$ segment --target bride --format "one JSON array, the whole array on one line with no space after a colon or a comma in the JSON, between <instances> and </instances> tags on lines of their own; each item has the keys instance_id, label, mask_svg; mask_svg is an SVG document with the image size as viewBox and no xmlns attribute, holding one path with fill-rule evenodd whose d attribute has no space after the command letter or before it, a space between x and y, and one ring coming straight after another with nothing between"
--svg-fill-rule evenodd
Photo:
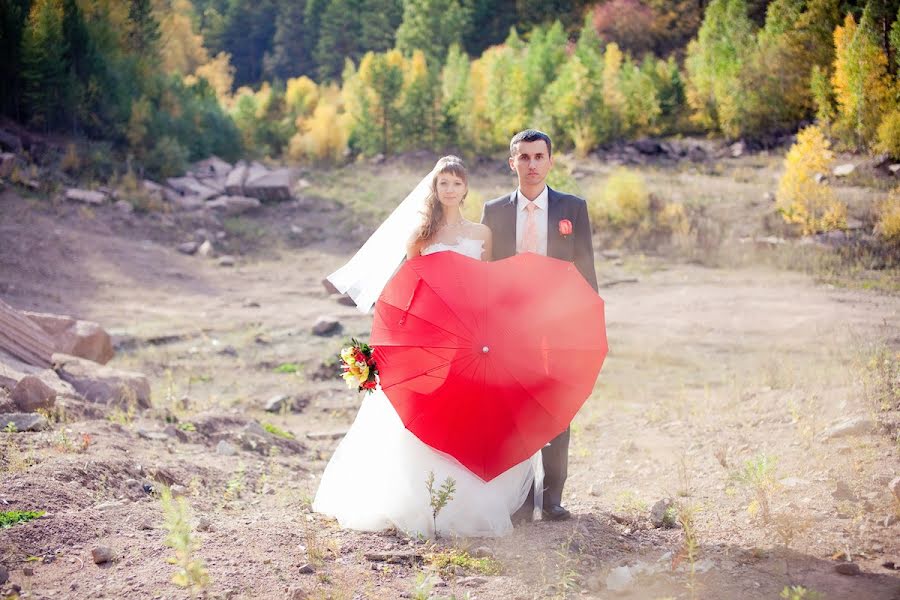
<instances>
[{"instance_id":1,"label":"bride","mask_svg":"<svg viewBox=\"0 0 900 600\"><path fill-rule=\"evenodd\" d=\"M379 389L365 397L354 422L327 465L313 503L313 510L336 518L342 527L367 531L377 531L394 527L411 535L500 536L512 530L511 514L523 504L536 476L541 479L541 460L533 458L517 465L487 483L469 471L455 459L428 446L407 430L385 394ZM467 174L461 159L446 155L373 235L348 264L328 277L340 290L349 292L363 312L370 308L404 256L408 258L445 251L456 252L480 260L491 260L491 231L486 226L465 220L459 209L467 194ZM435 490L450 478L456 483L453 497L433 522L431 500L426 483L433 472Z\"/></svg>"}]
</instances>

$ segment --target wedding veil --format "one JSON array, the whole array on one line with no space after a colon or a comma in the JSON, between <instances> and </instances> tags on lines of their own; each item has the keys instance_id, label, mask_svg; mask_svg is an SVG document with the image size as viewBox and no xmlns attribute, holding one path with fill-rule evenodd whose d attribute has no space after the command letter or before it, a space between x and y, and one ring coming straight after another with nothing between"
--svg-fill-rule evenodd
<instances>
[{"instance_id":1,"label":"wedding veil","mask_svg":"<svg viewBox=\"0 0 900 600\"><path fill-rule=\"evenodd\" d=\"M326 278L342 293L347 293L354 301L361 312L365 313L369 311L392 276L406 255L406 244L413 233L422 223L425 203L436 168L427 174L377 229L350 260Z\"/></svg>"}]
</instances>

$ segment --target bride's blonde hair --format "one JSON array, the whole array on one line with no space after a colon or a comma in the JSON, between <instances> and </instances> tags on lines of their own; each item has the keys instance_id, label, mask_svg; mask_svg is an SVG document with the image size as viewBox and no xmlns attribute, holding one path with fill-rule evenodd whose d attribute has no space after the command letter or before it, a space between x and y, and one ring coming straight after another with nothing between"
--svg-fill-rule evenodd
<instances>
[{"instance_id":1,"label":"bride's blonde hair","mask_svg":"<svg viewBox=\"0 0 900 600\"><path fill-rule=\"evenodd\" d=\"M417 242L427 242L435 235L443 220L444 214L443 206L438 199L437 182L439 175L449 173L462 179L466 186L466 196L468 191L467 171L461 159L453 154L440 158L436 163L428 195L425 200L425 206L423 212L423 223L416 238Z\"/></svg>"}]
</instances>

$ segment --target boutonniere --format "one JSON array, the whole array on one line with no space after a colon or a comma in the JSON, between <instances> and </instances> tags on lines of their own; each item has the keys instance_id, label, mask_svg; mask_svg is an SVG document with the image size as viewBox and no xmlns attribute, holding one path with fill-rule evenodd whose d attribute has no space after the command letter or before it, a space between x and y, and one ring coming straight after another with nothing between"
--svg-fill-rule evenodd
<instances>
[{"instance_id":1,"label":"boutonniere","mask_svg":"<svg viewBox=\"0 0 900 600\"><path fill-rule=\"evenodd\" d=\"M563 238L566 238L573 233L573 226L571 221L567 219L561 219L558 224L558 230L560 234Z\"/></svg>"}]
</instances>

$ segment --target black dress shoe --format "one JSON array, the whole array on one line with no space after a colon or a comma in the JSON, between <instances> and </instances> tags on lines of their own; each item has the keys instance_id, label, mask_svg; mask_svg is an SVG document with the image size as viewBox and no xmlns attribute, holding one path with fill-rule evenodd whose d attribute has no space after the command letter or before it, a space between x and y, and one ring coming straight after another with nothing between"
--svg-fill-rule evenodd
<instances>
[{"instance_id":1,"label":"black dress shoe","mask_svg":"<svg viewBox=\"0 0 900 600\"><path fill-rule=\"evenodd\" d=\"M554 504L555 505L550 505L544 508L542 512L543 518L550 521L560 521L569 519L571 517L571 513L560 505Z\"/></svg>"}]
</instances>

